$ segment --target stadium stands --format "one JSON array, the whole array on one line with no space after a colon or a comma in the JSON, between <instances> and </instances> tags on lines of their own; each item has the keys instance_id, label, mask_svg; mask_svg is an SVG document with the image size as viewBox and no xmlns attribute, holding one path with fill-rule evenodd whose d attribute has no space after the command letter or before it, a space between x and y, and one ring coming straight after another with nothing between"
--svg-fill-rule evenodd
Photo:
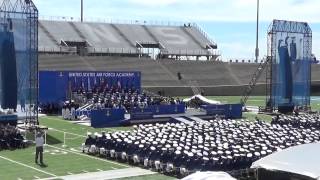
<instances>
[{"instance_id":1,"label":"stadium stands","mask_svg":"<svg viewBox=\"0 0 320 180\"><path fill-rule=\"evenodd\" d=\"M100 71L141 71L142 75L142 84L143 88L156 92L164 90L166 95L171 96L192 95L192 91L190 87L194 83L203 90L206 95L242 95L244 86L249 83L252 75L258 67L258 64L250 63L228 63L208 61L180 61L168 59L157 60L157 61L147 58L122 57L116 56L88 56L66 55L51 55L41 54L39 57L39 70L77 70ZM312 65L312 83L313 91L320 87L319 83L320 71L320 65ZM256 87L256 91L252 94L263 95L266 88L262 85L265 83L265 73L263 73ZM177 75L180 71L181 79L180 81ZM178 88L180 94L177 94Z\"/></svg>"},{"instance_id":2,"label":"stadium stands","mask_svg":"<svg viewBox=\"0 0 320 180\"><path fill-rule=\"evenodd\" d=\"M39 52L41 52L39 60L39 66L40 70L77 70L100 71L142 71L142 84L143 88L149 91L169 96L188 96L197 93L202 93L205 95L242 95L246 86L250 81L252 75L256 70L259 64L253 63L226 63L211 61L176 61L183 56L187 59L207 59L208 52L214 61L217 57L213 55L217 47L216 43L211 40L196 24L162 25L142 23L137 22L129 24L121 23L108 23L65 21L40 20L39 25ZM319 65L312 65L312 93L320 89L319 72ZM265 72L258 81L252 95L264 95L266 90L265 85ZM156 62L152 58L162 58ZM73 55L62 55L66 53ZM82 56L74 55L79 54Z\"/></svg>"},{"instance_id":3,"label":"stadium stands","mask_svg":"<svg viewBox=\"0 0 320 180\"><path fill-rule=\"evenodd\" d=\"M180 26L169 26L130 24L99 23L87 22L82 23L80 22L56 21L41 20L39 23L39 52L57 52L55 53L63 52L69 47L76 47L73 43L85 42L85 47L88 54L97 54L101 53L112 54L143 54L140 49L147 48L155 48L159 49L161 55L190 56L204 56L215 59L217 56L215 49L217 49L217 45L207 37L196 24Z\"/></svg>"},{"instance_id":4,"label":"stadium stands","mask_svg":"<svg viewBox=\"0 0 320 180\"><path fill-rule=\"evenodd\" d=\"M248 83L251 72L255 70L256 65L242 65L241 69L247 68L246 71L236 71L237 67L233 68L233 66L226 63L203 61L182 61L168 60L156 61L149 59L142 58L142 59L135 58L113 57L99 57L85 56L87 57L73 56L47 55L40 55L40 62L39 66L40 70L91 70L98 71L102 70L107 71L131 71L133 70L142 72L142 78L143 86L188 86L188 81L197 81L203 86L235 85L242 85ZM179 71L182 77L182 81L179 81L177 75ZM240 74L234 74L233 69ZM219 73L221 72L229 72L227 73ZM242 78L239 80L235 79L237 78ZM239 75L243 76L238 77Z\"/></svg>"}]
</instances>

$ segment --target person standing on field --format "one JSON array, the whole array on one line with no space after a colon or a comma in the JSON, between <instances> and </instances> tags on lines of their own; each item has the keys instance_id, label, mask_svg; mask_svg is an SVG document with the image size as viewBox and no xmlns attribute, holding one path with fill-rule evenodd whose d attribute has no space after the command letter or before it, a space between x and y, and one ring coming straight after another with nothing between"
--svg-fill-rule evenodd
<instances>
[{"instance_id":1,"label":"person standing on field","mask_svg":"<svg viewBox=\"0 0 320 180\"><path fill-rule=\"evenodd\" d=\"M35 159L35 163L38 164L38 159L40 159L40 165L44 165L43 160L43 150L44 140L43 136L41 132L38 132L36 136L35 142L36 144L36 150Z\"/></svg>"}]
</instances>

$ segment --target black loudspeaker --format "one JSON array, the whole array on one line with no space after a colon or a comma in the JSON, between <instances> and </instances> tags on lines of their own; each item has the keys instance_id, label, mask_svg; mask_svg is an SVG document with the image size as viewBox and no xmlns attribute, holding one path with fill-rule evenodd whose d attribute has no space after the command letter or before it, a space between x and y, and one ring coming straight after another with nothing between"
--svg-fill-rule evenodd
<instances>
[{"instance_id":1,"label":"black loudspeaker","mask_svg":"<svg viewBox=\"0 0 320 180\"><path fill-rule=\"evenodd\" d=\"M12 32L0 32L0 54L1 76L1 85L2 89L1 98L1 107L4 109L16 109L17 107L17 76L16 57L15 52L14 37Z\"/></svg>"}]
</instances>

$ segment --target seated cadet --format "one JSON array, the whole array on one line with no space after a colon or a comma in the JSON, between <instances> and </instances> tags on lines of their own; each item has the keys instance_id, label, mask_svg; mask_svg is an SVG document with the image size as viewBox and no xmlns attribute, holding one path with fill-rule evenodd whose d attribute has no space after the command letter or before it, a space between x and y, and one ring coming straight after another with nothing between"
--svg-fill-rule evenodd
<instances>
[{"instance_id":1,"label":"seated cadet","mask_svg":"<svg viewBox=\"0 0 320 180\"><path fill-rule=\"evenodd\" d=\"M143 154L143 150L144 146L143 144L139 144L139 143L140 142L135 142L140 145L138 145L138 149L134 152L133 158L134 164L139 164L141 162L141 158Z\"/></svg>"},{"instance_id":2,"label":"seated cadet","mask_svg":"<svg viewBox=\"0 0 320 180\"><path fill-rule=\"evenodd\" d=\"M210 170L209 167L209 159L210 161L209 157L205 156L202 158L201 171L209 171Z\"/></svg>"},{"instance_id":3,"label":"seated cadet","mask_svg":"<svg viewBox=\"0 0 320 180\"><path fill-rule=\"evenodd\" d=\"M175 155L174 148L169 148L169 151L167 155L166 170L168 172L172 172L174 169L173 162Z\"/></svg>"},{"instance_id":4,"label":"seated cadet","mask_svg":"<svg viewBox=\"0 0 320 180\"><path fill-rule=\"evenodd\" d=\"M200 171L202 167L202 161L203 155L201 153L197 153L193 158L191 162L192 166L188 166L188 169L194 171Z\"/></svg>"},{"instance_id":5,"label":"seated cadet","mask_svg":"<svg viewBox=\"0 0 320 180\"><path fill-rule=\"evenodd\" d=\"M219 169L219 158L215 157L214 157L210 158L210 159L207 165L209 170L210 170L213 171L211 170L218 171Z\"/></svg>"},{"instance_id":6,"label":"seated cadet","mask_svg":"<svg viewBox=\"0 0 320 180\"><path fill-rule=\"evenodd\" d=\"M104 140L104 145L106 157L110 157L110 152L113 148L114 150L114 144L112 139L110 135L109 134L106 138L105 142Z\"/></svg>"},{"instance_id":7,"label":"seated cadet","mask_svg":"<svg viewBox=\"0 0 320 180\"><path fill-rule=\"evenodd\" d=\"M87 154L90 150L91 146L95 144L95 141L92 137L92 133L88 132L87 135L88 136L86 140L85 139L85 143L82 144L82 149L83 153L86 152Z\"/></svg>"},{"instance_id":8,"label":"seated cadet","mask_svg":"<svg viewBox=\"0 0 320 180\"><path fill-rule=\"evenodd\" d=\"M182 165L184 162L184 157L180 150L182 149L175 151L175 155L173 159L173 164L174 170L179 170Z\"/></svg>"},{"instance_id":9,"label":"seated cadet","mask_svg":"<svg viewBox=\"0 0 320 180\"><path fill-rule=\"evenodd\" d=\"M104 139L105 141L106 137L106 132L104 131L100 132L102 133L102 137L101 135L102 139Z\"/></svg>"},{"instance_id":10,"label":"seated cadet","mask_svg":"<svg viewBox=\"0 0 320 180\"><path fill-rule=\"evenodd\" d=\"M105 155L105 147L104 149L105 139L101 137L103 136L100 134L97 136L96 143L96 145L95 143L97 149L100 150L97 152L101 155Z\"/></svg>"},{"instance_id":11,"label":"seated cadet","mask_svg":"<svg viewBox=\"0 0 320 180\"><path fill-rule=\"evenodd\" d=\"M157 160L156 159L154 163L155 165L155 169L159 171L161 170L162 166L161 164L163 163L165 154L166 154L167 148L163 147L165 148L161 148L160 156L159 156Z\"/></svg>"},{"instance_id":12,"label":"seated cadet","mask_svg":"<svg viewBox=\"0 0 320 180\"><path fill-rule=\"evenodd\" d=\"M161 162L160 166L161 170L165 170L168 162L172 159L170 159L170 154L171 154L169 149L170 147L170 145L166 145L165 151L162 152L160 162Z\"/></svg>"},{"instance_id":13,"label":"seated cadet","mask_svg":"<svg viewBox=\"0 0 320 180\"><path fill-rule=\"evenodd\" d=\"M150 168L153 168L154 167L154 163L157 159L158 161L160 156L160 152L159 148L151 146L153 147L150 148L151 152L148 160L150 161L148 163Z\"/></svg>"},{"instance_id":14,"label":"seated cadet","mask_svg":"<svg viewBox=\"0 0 320 180\"><path fill-rule=\"evenodd\" d=\"M145 142L144 145L144 147L140 154L142 155L140 155L141 159L140 157L140 161L143 165L145 159L148 159L150 154L149 150L151 146L151 144L149 142Z\"/></svg>"},{"instance_id":15,"label":"seated cadet","mask_svg":"<svg viewBox=\"0 0 320 180\"><path fill-rule=\"evenodd\" d=\"M187 175L190 171L191 168L192 170L192 161L194 154L191 152L185 152L187 153L187 157L186 157L184 166L180 168L180 174L183 176Z\"/></svg>"},{"instance_id":16,"label":"seated cadet","mask_svg":"<svg viewBox=\"0 0 320 180\"><path fill-rule=\"evenodd\" d=\"M14 146L15 148L24 147L24 138L19 131L16 130L15 134L14 135L13 142L14 140Z\"/></svg>"},{"instance_id":17,"label":"seated cadet","mask_svg":"<svg viewBox=\"0 0 320 180\"><path fill-rule=\"evenodd\" d=\"M118 155L118 152L121 151L121 146L120 148L122 140L119 138L116 139L114 139L113 142L113 146L111 150L110 151L110 157L116 159L117 159Z\"/></svg>"},{"instance_id":18,"label":"seated cadet","mask_svg":"<svg viewBox=\"0 0 320 180\"><path fill-rule=\"evenodd\" d=\"M132 140L130 140L126 143L128 143L126 149L127 159L129 163L134 162L132 161L133 159L133 155L137 148L136 144L135 146Z\"/></svg>"},{"instance_id":19,"label":"seated cadet","mask_svg":"<svg viewBox=\"0 0 320 180\"><path fill-rule=\"evenodd\" d=\"M149 167L150 159L151 154L156 150L156 148L152 146L148 149L150 149L149 152L147 152L144 158L143 163L144 167L147 168Z\"/></svg>"},{"instance_id":20,"label":"seated cadet","mask_svg":"<svg viewBox=\"0 0 320 180\"><path fill-rule=\"evenodd\" d=\"M117 142L114 149L116 153L115 156L116 160L117 158L121 158L121 153L122 155L123 150L126 150L122 147L125 147L124 140L121 140L120 138L116 140L118 141Z\"/></svg>"},{"instance_id":21,"label":"seated cadet","mask_svg":"<svg viewBox=\"0 0 320 180\"><path fill-rule=\"evenodd\" d=\"M129 139L125 138L123 142L122 140L120 153L121 157L121 160L128 161L127 151L126 153Z\"/></svg>"}]
</instances>

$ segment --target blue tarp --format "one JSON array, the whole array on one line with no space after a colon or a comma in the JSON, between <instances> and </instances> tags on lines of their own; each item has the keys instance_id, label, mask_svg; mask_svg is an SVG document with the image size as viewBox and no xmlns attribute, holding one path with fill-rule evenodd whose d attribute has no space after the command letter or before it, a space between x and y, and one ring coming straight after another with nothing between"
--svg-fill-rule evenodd
<instances>
[{"instance_id":1,"label":"blue tarp","mask_svg":"<svg viewBox=\"0 0 320 180\"><path fill-rule=\"evenodd\" d=\"M18 120L18 116L16 115L0 115L0 123L6 124L8 123L14 125L16 125Z\"/></svg>"},{"instance_id":2,"label":"blue tarp","mask_svg":"<svg viewBox=\"0 0 320 180\"><path fill-rule=\"evenodd\" d=\"M137 119L141 118L144 119L152 117L152 115L156 115L175 114L180 114L185 113L185 103L180 103L182 104L166 105L151 105L145 108L136 108L131 111L131 118L133 119Z\"/></svg>"},{"instance_id":3,"label":"blue tarp","mask_svg":"<svg viewBox=\"0 0 320 180\"><path fill-rule=\"evenodd\" d=\"M91 110L91 126L95 128L108 127L119 126L121 121L124 120L125 110L123 109L93 109L95 110Z\"/></svg>"},{"instance_id":4,"label":"blue tarp","mask_svg":"<svg viewBox=\"0 0 320 180\"><path fill-rule=\"evenodd\" d=\"M207 115L221 115L226 117L227 118L231 118L235 119L242 118L242 105L240 104L218 104L214 105L204 105L200 107L207 111Z\"/></svg>"},{"instance_id":5,"label":"blue tarp","mask_svg":"<svg viewBox=\"0 0 320 180\"><path fill-rule=\"evenodd\" d=\"M14 38L14 34L11 32L0 32L0 68L1 76L0 74L1 80L0 78L1 83L0 88L1 96L0 101L1 99L1 107L4 109L16 109L17 105L18 88L17 71L16 55L15 50Z\"/></svg>"}]
</instances>

